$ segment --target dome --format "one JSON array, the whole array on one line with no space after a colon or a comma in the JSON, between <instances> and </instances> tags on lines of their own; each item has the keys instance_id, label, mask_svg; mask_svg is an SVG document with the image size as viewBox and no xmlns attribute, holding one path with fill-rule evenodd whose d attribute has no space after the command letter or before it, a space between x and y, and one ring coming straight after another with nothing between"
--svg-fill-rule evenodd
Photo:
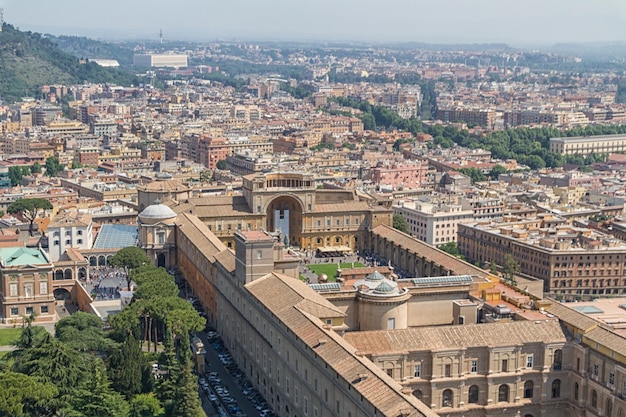
<instances>
[{"instance_id":1,"label":"dome","mask_svg":"<svg viewBox=\"0 0 626 417\"><path fill-rule=\"evenodd\" d=\"M157 201L153 204L145 208L139 215L140 219L162 220L174 218L178 215L171 209L171 208Z\"/></svg>"},{"instance_id":2,"label":"dome","mask_svg":"<svg viewBox=\"0 0 626 417\"><path fill-rule=\"evenodd\" d=\"M391 294L397 292L397 284L392 281L386 280L381 283L374 289L374 293L377 294Z\"/></svg>"},{"instance_id":3,"label":"dome","mask_svg":"<svg viewBox=\"0 0 626 417\"><path fill-rule=\"evenodd\" d=\"M386 278L384 275L377 271L374 271L374 272L368 275L365 279L368 281L382 281L386 279Z\"/></svg>"}]
</instances>

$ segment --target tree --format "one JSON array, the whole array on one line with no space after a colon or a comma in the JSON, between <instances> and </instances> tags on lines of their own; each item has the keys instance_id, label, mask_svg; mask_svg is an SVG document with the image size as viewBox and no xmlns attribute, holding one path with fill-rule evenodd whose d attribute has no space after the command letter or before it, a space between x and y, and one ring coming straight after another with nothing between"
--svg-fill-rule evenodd
<instances>
[{"instance_id":1,"label":"tree","mask_svg":"<svg viewBox=\"0 0 626 417\"><path fill-rule=\"evenodd\" d=\"M34 236L34 222L39 215L44 210L49 210L53 208L52 204L48 200L41 198L22 198L11 203L7 209L8 213L15 214L19 214L30 222L29 229L30 236Z\"/></svg>"},{"instance_id":2,"label":"tree","mask_svg":"<svg viewBox=\"0 0 626 417\"><path fill-rule=\"evenodd\" d=\"M508 254L504 257L503 271L503 275L505 279L512 285L516 285L516 280L515 275L520 271L520 267L517 261L513 257L512 255Z\"/></svg>"},{"instance_id":3,"label":"tree","mask_svg":"<svg viewBox=\"0 0 626 417\"><path fill-rule=\"evenodd\" d=\"M129 412L129 405L122 395L111 388L111 384L103 370L101 364L96 364L93 368L91 373L92 375L88 382L83 389L77 390L76 395L72 402L75 404L75 408L82 413L86 417L100 417L104 416L111 417L127 417Z\"/></svg>"},{"instance_id":4,"label":"tree","mask_svg":"<svg viewBox=\"0 0 626 417\"><path fill-rule=\"evenodd\" d=\"M40 173L42 172L42 168L40 163L36 161L30 168L30 172L33 174Z\"/></svg>"},{"instance_id":5,"label":"tree","mask_svg":"<svg viewBox=\"0 0 626 417\"><path fill-rule=\"evenodd\" d=\"M14 186L20 185L23 177L23 174L22 167L18 166L11 166L8 170L8 174L9 178L11 181L11 185Z\"/></svg>"},{"instance_id":6,"label":"tree","mask_svg":"<svg viewBox=\"0 0 626 417\"><path fill-rule=\"evenodd\" d=\"M87 352L106 352L114 349L115 345L113 341L105 337L103 331L103 322L99 317L92 314L81 312L77 312L57 322L55 329L56 338L68 345L80 351Z\"/></svg>"},{"instance_id":7,"label":"tree","mask_svg":"<svg viewBox=\"0 0 626 417\"><path fill-rule=\"evenodd\" d=\"M145 391L143 377L148 366L147 362L144 357L138 342L136 338L131 334L127 338L123 345L112 354L109 360L109 376L113 384L113 388L117 391L124 394L128 400L132 399L135 395Z\"/></svg>"},{"instance_id":8,"label":"tree","mask_svg":"<svg viewBox=\"0 0 626 417\"><path fill-rule=\"evenodd\" d=\"M2 372L0 375L0 415L19 417L26 416L45 415L35 411L40 407L44 406L56 396L57 392L56 388L51 383L41 382L37 378L14 372Z\"/></svg>"},{"instance_id":9,"label":"tree","mask_svg":"<svg viewBox=\"0 0 626 417\"><path fill-rule=\"evenodd\" d=\"M129 417L160 417L164 415L164 410L159 400L152 394L139 394L132 399L130 403L130 412Z\"/></svg>"},{"instance_id":10,"label":"tree","mask_svg":"<svg viewBox=\"0 0 626 417\"><path fill-rule=\"evenodd\" d=\"M453 242L448 242L439 246L438 247L438 248L447 253L451 255L464 260L466 258L465 257L458 247L457 242L451 241Z\"/></svg>"},{"instance_id":11,"label":"tree","mask_svg":"<svg viewBox=\"0 0 626 417\"><path fill-rule=\"evenodd\" d=\"M489 173L489 177L494 180L498 180L499 175L503 174L507 172L507 169L501 165L495 165L491 170Z\"/></svg>"},{"instance_id":12,"label":"tree","mask_svg":"<svg viewBox=\"0 0 626 417\"><path fill-rule=\"evenodd\" d=\"M490 273L497 276L498 272L497 267L497 263L496 265L495 261L491 261L490 264Z\"/></svg>"},{"instance_id":13,"label":"tree","mask_svg":"<svg viewBox=\"0 0 626 417\"><path fill-rule=\"evenodd\" d=\"M410 234L410 232L408 224L406 220L402 215L398 214L394 214L393 217L393 228L407 234Z\"/></svg>"},{"instance_id":14,"label":"tree","mask_svg":"<svg viewBox=\"0 0 626 417\"><path fill-rule=\"evenodd\" d=\"M45 166L46 170L45 175L49 177L53 177L57 176L58 172L62 170L63 170L64 166L63 165L59 163L59 159L55 157L50 157L46 159Z\"/></svg>"},{"instance_id":15,"label":"tree","mask_svg":"<svg viewBox=\"0 0 626 417\"><path fill-rule=\"evenodd\" d=\"M462 174L467 176L471 179L471 183L479 182L487 180L483 173L480 169L475 167L470 167L472 168L462 168L458 171Z\"/></svg>"},{"instance_id":16,"label":"tree","mask_svg":"<svg viewBox=\"0 0 626 417\"><path fill-rule=\"evenodd\" d=\"M227 164L226 160L219 160L216 164L216 168L222 170L226 170L227 168Z\"/></svg>"},{"instance_id":17,"label":"tree","mask_svg":"<svg viewBox=\"0 0 626 417\"><path fill-rule=\"evenodd\" d=\"M120 267L124 267L126 270L127 288L130 292L131 277L128 270L153 263L143 250L135 246L127 247L120 250L111 258L110 265Z\"/></svg>"}]
</instances>

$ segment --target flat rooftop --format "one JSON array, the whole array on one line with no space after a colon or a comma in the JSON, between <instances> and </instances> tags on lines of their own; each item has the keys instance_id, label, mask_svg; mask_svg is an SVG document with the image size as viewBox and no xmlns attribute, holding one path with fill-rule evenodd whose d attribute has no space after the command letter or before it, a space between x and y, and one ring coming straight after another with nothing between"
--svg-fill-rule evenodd
<instances>
[{"instance_id":1,"label":"flat rooftop","mask_svg":"<svg viewBox=\"0 0 626 417\"><path fill-rule=\"evenodd\" d=\"M601 321L612 327L617 334L626 337L626 297L618 298L600 298L594 301L584 302L579 302L563 303L568 307L573 309L590 317Z\"/></svg>"}]
</instances>

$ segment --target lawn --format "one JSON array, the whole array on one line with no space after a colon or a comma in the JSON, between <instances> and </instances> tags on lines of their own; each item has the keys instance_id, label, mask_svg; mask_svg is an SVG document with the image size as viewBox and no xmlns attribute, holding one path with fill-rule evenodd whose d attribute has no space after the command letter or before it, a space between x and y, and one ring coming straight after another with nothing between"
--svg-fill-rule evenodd
<instances>
[{"instance_id":1,"label":"lawn","mask_svg":"<svg viewBox=\"0 0 626 417\"><path fill-rule=\"evenodd\" d=\"M336 263L329 263L325 264L310 264L306 267L319 276L322 272L328 276L328 282L335 282L335 279L338 267ZM361 268L366 266L358 261L353 263L341 263L341 269L348 269L353 267L356 268Z\"/></svg>"},{"instance_id":2,"label":"lawn","mask_svg":"<svg viewBox=\"0 0 626 417\"><path fill-rule=\"evenodd\" d=\"M16 340L18 339L21 334L22 330L21 326L16 328L10 328L0 329L0 346L8 346L13 345Z\"/></svg>"}]
</instances>

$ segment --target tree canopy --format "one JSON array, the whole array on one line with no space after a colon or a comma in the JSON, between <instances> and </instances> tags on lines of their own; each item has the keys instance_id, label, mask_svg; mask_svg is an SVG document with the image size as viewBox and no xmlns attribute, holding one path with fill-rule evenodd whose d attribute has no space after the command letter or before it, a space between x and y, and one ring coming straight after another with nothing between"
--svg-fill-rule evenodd
<instances>
[{"instance_id":1,"label":"tree canopy","mask_svg":"<svg viewBox=\"0 0 626 417\"><path fill-rule=\"evenodd\" d=\"M20 214L22 217L30 222L29 228L29 232L32 237L34 234L34 222L41 212L45 210L49 210L53 208L52 204L48 200L41 198L22 198L11 203L7 208L7 212L13 214Z\"/></svg>"},{"instance_id":2,"label":"tree canopy","mask_svg":"<svg viewBox=\"0 0 626 417\"><path fill-rule=\"evenodd\" d=\"M127 270L141 267L146 265L150 265L152 261L150 259L143 250L135 246L131 246L119 250L111 259L109 263L113 266L122 267L126 268ZM127 288L130 292L131 277L130 273L127 273Z\"/></svg>"},{"instance_id":3,"label":"tree canopy","mask_svg":"<svg viewBox=\"0 0 626 417\"><path fill-rule=\"evenodd\" d=\"M394 228L402 232L409 234L410 230L408 224L406 220L402 215L398 214L394 214L393 217L393 228Z\"/></svg>"}]
</instances>

